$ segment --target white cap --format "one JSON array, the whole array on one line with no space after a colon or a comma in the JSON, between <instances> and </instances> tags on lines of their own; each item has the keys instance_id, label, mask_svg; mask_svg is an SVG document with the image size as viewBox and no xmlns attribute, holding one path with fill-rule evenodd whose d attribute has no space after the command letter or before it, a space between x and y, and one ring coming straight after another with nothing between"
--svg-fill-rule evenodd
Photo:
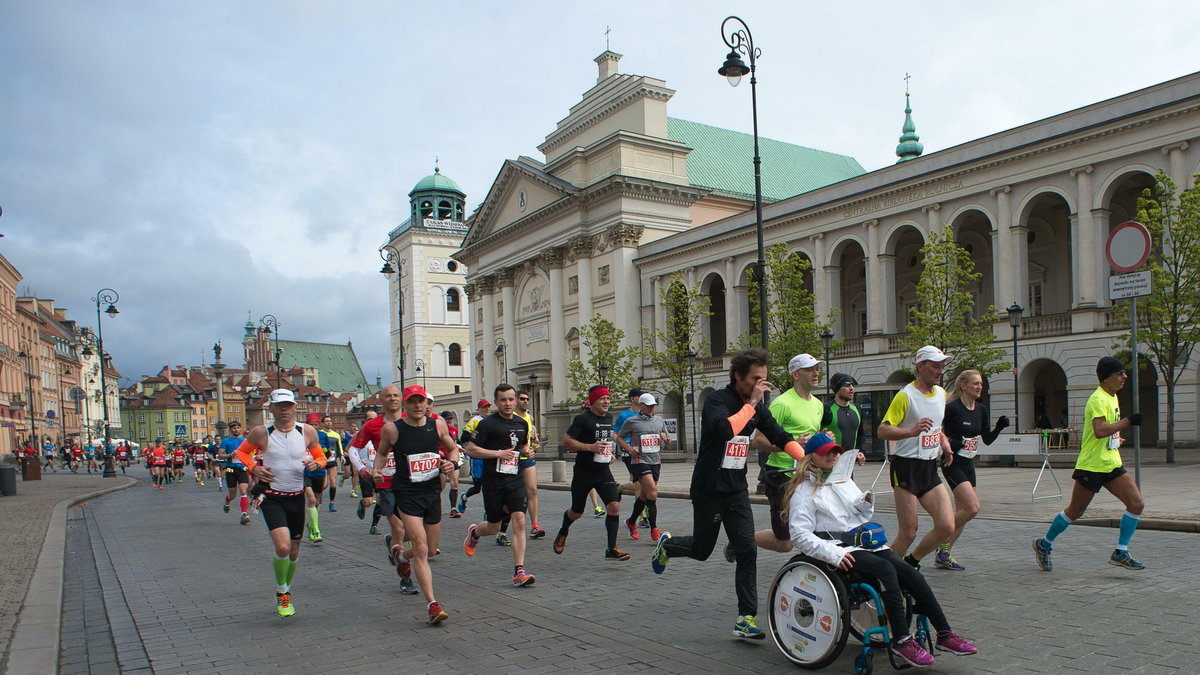
<instances>
[{"instance_id":1,"label":"white cap","mask_svg":"<svg viewBox=\"0 0 1200 675\"><path fill-rule=\"evenodd\" d=\"M657 402L655 398L652 394L648 393L642 393L638 399L638 403L648 406L656 406Z\"/></svg>"},{"instance_id":2,"label":"white cap","mask_svg":"<svg viewBox=\"0 0 1200 675\"><path fill-rule=\"evenodd\" d=\"M819 361L812 356L806 353L802 353L793 357L788 364L788 368L789 372L795 372L796 370L808 368L818 365Z\"/></svg>"},{"instance_id":3,"label":"white cap","mask_svg":"<svg viewBox=\"0 0 1200 675\"><path fill-rule=\"evenodd\" d=\"M426 393L426 397L425 395L426 400L431 402L434 401L434 396L428 393Z\"/></svg>"},{"instance_id":4,"label":"white cap","mask_svg":"<svg viewBox=\"0 0 1200 675\"><path fill-rule=\"evenodd\" d=\"M924 361L941 362L952 358L947 355L941 350L934 346L928 345L917 350L914 362L918 364Z\"/></svg>"},{"instance_id":5,"label":"white cap","mask_svg":"<svg viewBox=\"0 0 1200 675\"><path fill-rule=\"evenodd\" d=\"M270 392L269 401L271 404L282 403L296 403L295 395L291 390L285 389L277 389Z\"/></svg>"}]
</instances>

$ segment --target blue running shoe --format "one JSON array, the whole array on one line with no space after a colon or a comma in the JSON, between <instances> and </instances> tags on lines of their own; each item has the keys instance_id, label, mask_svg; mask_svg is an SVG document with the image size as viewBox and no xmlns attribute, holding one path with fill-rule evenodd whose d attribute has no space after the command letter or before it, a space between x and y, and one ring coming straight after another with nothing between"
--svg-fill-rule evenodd
<instances>
[{"instance_id":1,"label":"blue running shoe","mask_svg":"<svg viewBox=\"0 0 1200 675\"><path fill-rule=\"evenodd\" d=\"M467 506L467 502L465 494L461 496L457 507L457 511L461 514L466 512Z\"/></svg>"},{"instance_id":2,"label":"blue running shoe","mask_svg":"<svg viewBox=\"0 0 1200 675\"><path fill-rule=\"evenodd\" d=\"M1132 570L1141 570L1145 569L1145 565L1138 561L1132 558L1128 551L1114 550L1109 561L1110 565L1121 567Z\"/></svg>"},{"instance_id":3,"label":"blue running shoe","mask_svg":"<svg viewBox=\"0 0 1200 675\"><path fill-rule=\"evenodd\" d=\"M760 640L765 639L766 635L762 630L757 627L757 617L753 615L738 616L733 632L733 635L740 638Z\"/></svg>"},{"instance_id":4,"label":"blue running shoe","mask_svg":"<svg viewBox=\"0 0 1200 675\"><path fill-rule=\"evenodd\" d=\"M659 538L651 557L652 570L657 574L661 575L664 571L669 561L669 557L665 550L665 546L671 537L670 532L663 532Z\"/></svg>"},{"instance_id":5,"label":"blue running shoe","mask_svg":"<svg viewBox=\"0 0 1200 675\"><path fill-rule=\"evenodd\" d=\"M1038 566L1044 571L1052 571L1051 553L1052 549L1050 544L1040 537L1032 539L1032 546Z\"/></svg>"}]
</instances>

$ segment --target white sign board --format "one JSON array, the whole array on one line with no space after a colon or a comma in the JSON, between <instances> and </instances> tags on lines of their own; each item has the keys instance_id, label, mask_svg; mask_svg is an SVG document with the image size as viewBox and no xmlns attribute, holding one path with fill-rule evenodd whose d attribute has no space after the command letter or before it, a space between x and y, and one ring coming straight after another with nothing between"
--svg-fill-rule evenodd
<instances>
[{"instance_id":1,"label":"white sign board","mask_svg":"<svg viewBox=\"0 0 1200 675\"><path fill-rule=\"evenodd\" d=\"M678 444L678 420L674 418L664 418L665 429L673 444Z\"/></svg>"},{"instance_id":2,"label":"white sign board","mask_svg":"<svg viewBox=\"0 0 1200 675\"><path fill-rule=\"evenodd\" d=\"M1041 453L1041 434L1001 434L991 446L980 445L978 454L1005 455L1035 455Z\"/></svg>"},{"instance_id":3,"label":"white sign board","mask_svg":"<svg viewBox=\"0 0 1200 675\"><path fill-rule=\"evenodd\" d=\"M1152 286L1152 273L1148 271L1112 276L1109 277L1109 290L1110 300L1147 296L1151 294Z\"/></svg>"}]
</instances>

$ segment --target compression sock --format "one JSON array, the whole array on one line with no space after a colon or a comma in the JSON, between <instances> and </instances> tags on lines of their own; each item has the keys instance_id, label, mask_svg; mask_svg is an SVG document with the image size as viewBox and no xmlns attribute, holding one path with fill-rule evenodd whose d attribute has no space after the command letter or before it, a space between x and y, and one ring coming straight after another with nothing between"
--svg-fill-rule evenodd
<instances>
[{"instance_id":1,"label":"compression sock","mask_svg":"<svg viewBox=\"0 0 1200 675\"><path fill-rule=\"evenodd\" d=\"M382 512L378 501L376 501L372 514L372 527L376 527L381 519Z\"/></svg>"},{"instance_id":2,"label":"compression sock","mask_svg":"<svg viewBox=\"0 0 1200 675\"><path fill-rule=\"evenodd\" d=\"M559 532L559 536L566 536L571 526L573 521L569 518L569 511L564 511L563 517L563 521Z\"/></svg>"},{"instance_id":3,"label":"compression sock","mask_svg":"<svg viewBox=\"0 0 1200 675\"><path fill-rule=\"evenodd\" d=\"M657 518L658 512L656 500L647 501L647 516L650 526L653 528L657 527Z\"/></svg>"},{"instance_id":4,"label":"compression sock","mask_svg":"<svg viewBox=\"0 0 1200 675\"><path fill-rule=\"evenodd\" d=\"M611 515L606 515L605 520L605 526L607 534L607 547L609 550L616 548L616 542L619 525L619 516Z\"/></svg>"},{"instance_id":5,"label":"compression sock","mask_svg":"<svg viewBox=\"0 0 1200 675\"><path fill-rule=\"evenodd\" d=\"M336 493L336 486L332 485L329 488L329 504L333 504L335 499Z\"/></svg>"},{"instance_id":6,"label":"compression sock","mask_svg":"<svg viewBox=\"0 0 1200 675\"><path fill-rule=\"evenodd\" d=\"M277 592L286 592L289 590L288 583L288 573L291 562L288 557L279 557L273 553L273 566L275 578L277 585Z\"/></svg>"},{"instance_id":7,"label":"compression sock","mask_svg":"<svg viewBox=\"0 0 1200 675\"><path fill-rule=\"evenodd\" d=\"M242 495L239 500L239 504L240 510L243 514L247 513L249 499L247 495Z\"/></svg>"},{"instance_id":8,"label":"compression sock","mask_svg":"<svg viewBox=\"0 0 1200 675\"><path fill-rule=\"evenodd\" d=\"M632 521L636 520L641 514L646 502L640 499L636 499L633 505L633 509L629 520Z\"/></svg>"},{"instance_id":9,"label":"compression sock","mask_svg":"<svg viewBox=\"0 0 1200 675\"><path fill-rule=\"evenodd\" d=\"M306 509L309 518L310 526L313 531L319 531L319 507L311 507Z\"/></svg>"},{"instance_id":10,"label":"compression sock","mask_svg":"<svg viewBox=\"0 0 1200 675\"><path fill-rule=\"evenodd\" d=\"M1133 514L1126 510L1123 514L1120 522L1118 543L1116 549L1122 551L1127 551L1131 539L1138 526L1140 519L1138 515Z\"/></svg>"},{"instance_id":11,"label":"compression sock","mask_svg":"<svg viewBox=\"0 0 1200 675\"><path fill-rule=\"evenodd\" d=\"M457 509L458 495L459 491L455 488L451 488L449 491L449 501L451 509Z\"/></svg>"},{"instance_id":12,"label":"compression sock","mask_svg":"<svg viewBox=\"0 0 1200 675\"><path fill-rule=\"evenodd\" d=\"M1072 521L1068 519L1064 512L1060 511L1054 518L1051 523L1044 538L1048 543L1052 543L1058 536L1068 528Z\"/></svg>"},{"instance_id":13,"label":"compression sock","mask_svg":"<svg viewBox=\"0 0 1200 675\"><path fill-rule=\"evenodd\" d=\"M501 522L499 528L499 533L507 533L511 519L511 515L506 515Z\"/></svg>"},{"instance_id":14,"label":"compression sock","mask_svg":"<svg viewBox=\"0 0 1200 675\"><path fill-rule=\"evenodd\" d=\"M298 560L294 559L288 559L288 566L286 572L286 583L289 589L289 590L295 575L298 564Z\"/></svg>"}]
</instances>

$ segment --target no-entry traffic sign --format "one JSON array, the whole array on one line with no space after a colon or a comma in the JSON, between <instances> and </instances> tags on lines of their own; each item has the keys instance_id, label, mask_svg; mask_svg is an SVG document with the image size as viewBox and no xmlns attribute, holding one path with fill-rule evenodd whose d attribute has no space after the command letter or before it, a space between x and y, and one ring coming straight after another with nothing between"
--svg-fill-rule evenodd
<instances>
[{"instance_id":1,"label":"no-entry traffic sign","mask_svg":"<svg viewBox=\"0 0 1200 675\"><path fill-rule=\"evenodd\" d=\"M1106 245L1106 257L1111 267L1118 272L1131 272L1136 270L1144 264L1148 257L1151 249L1151 238L1148 229L1140 223L1133 221L1127 221L1114 228L1109 235Z\"/></svg>"}]
</instances>

